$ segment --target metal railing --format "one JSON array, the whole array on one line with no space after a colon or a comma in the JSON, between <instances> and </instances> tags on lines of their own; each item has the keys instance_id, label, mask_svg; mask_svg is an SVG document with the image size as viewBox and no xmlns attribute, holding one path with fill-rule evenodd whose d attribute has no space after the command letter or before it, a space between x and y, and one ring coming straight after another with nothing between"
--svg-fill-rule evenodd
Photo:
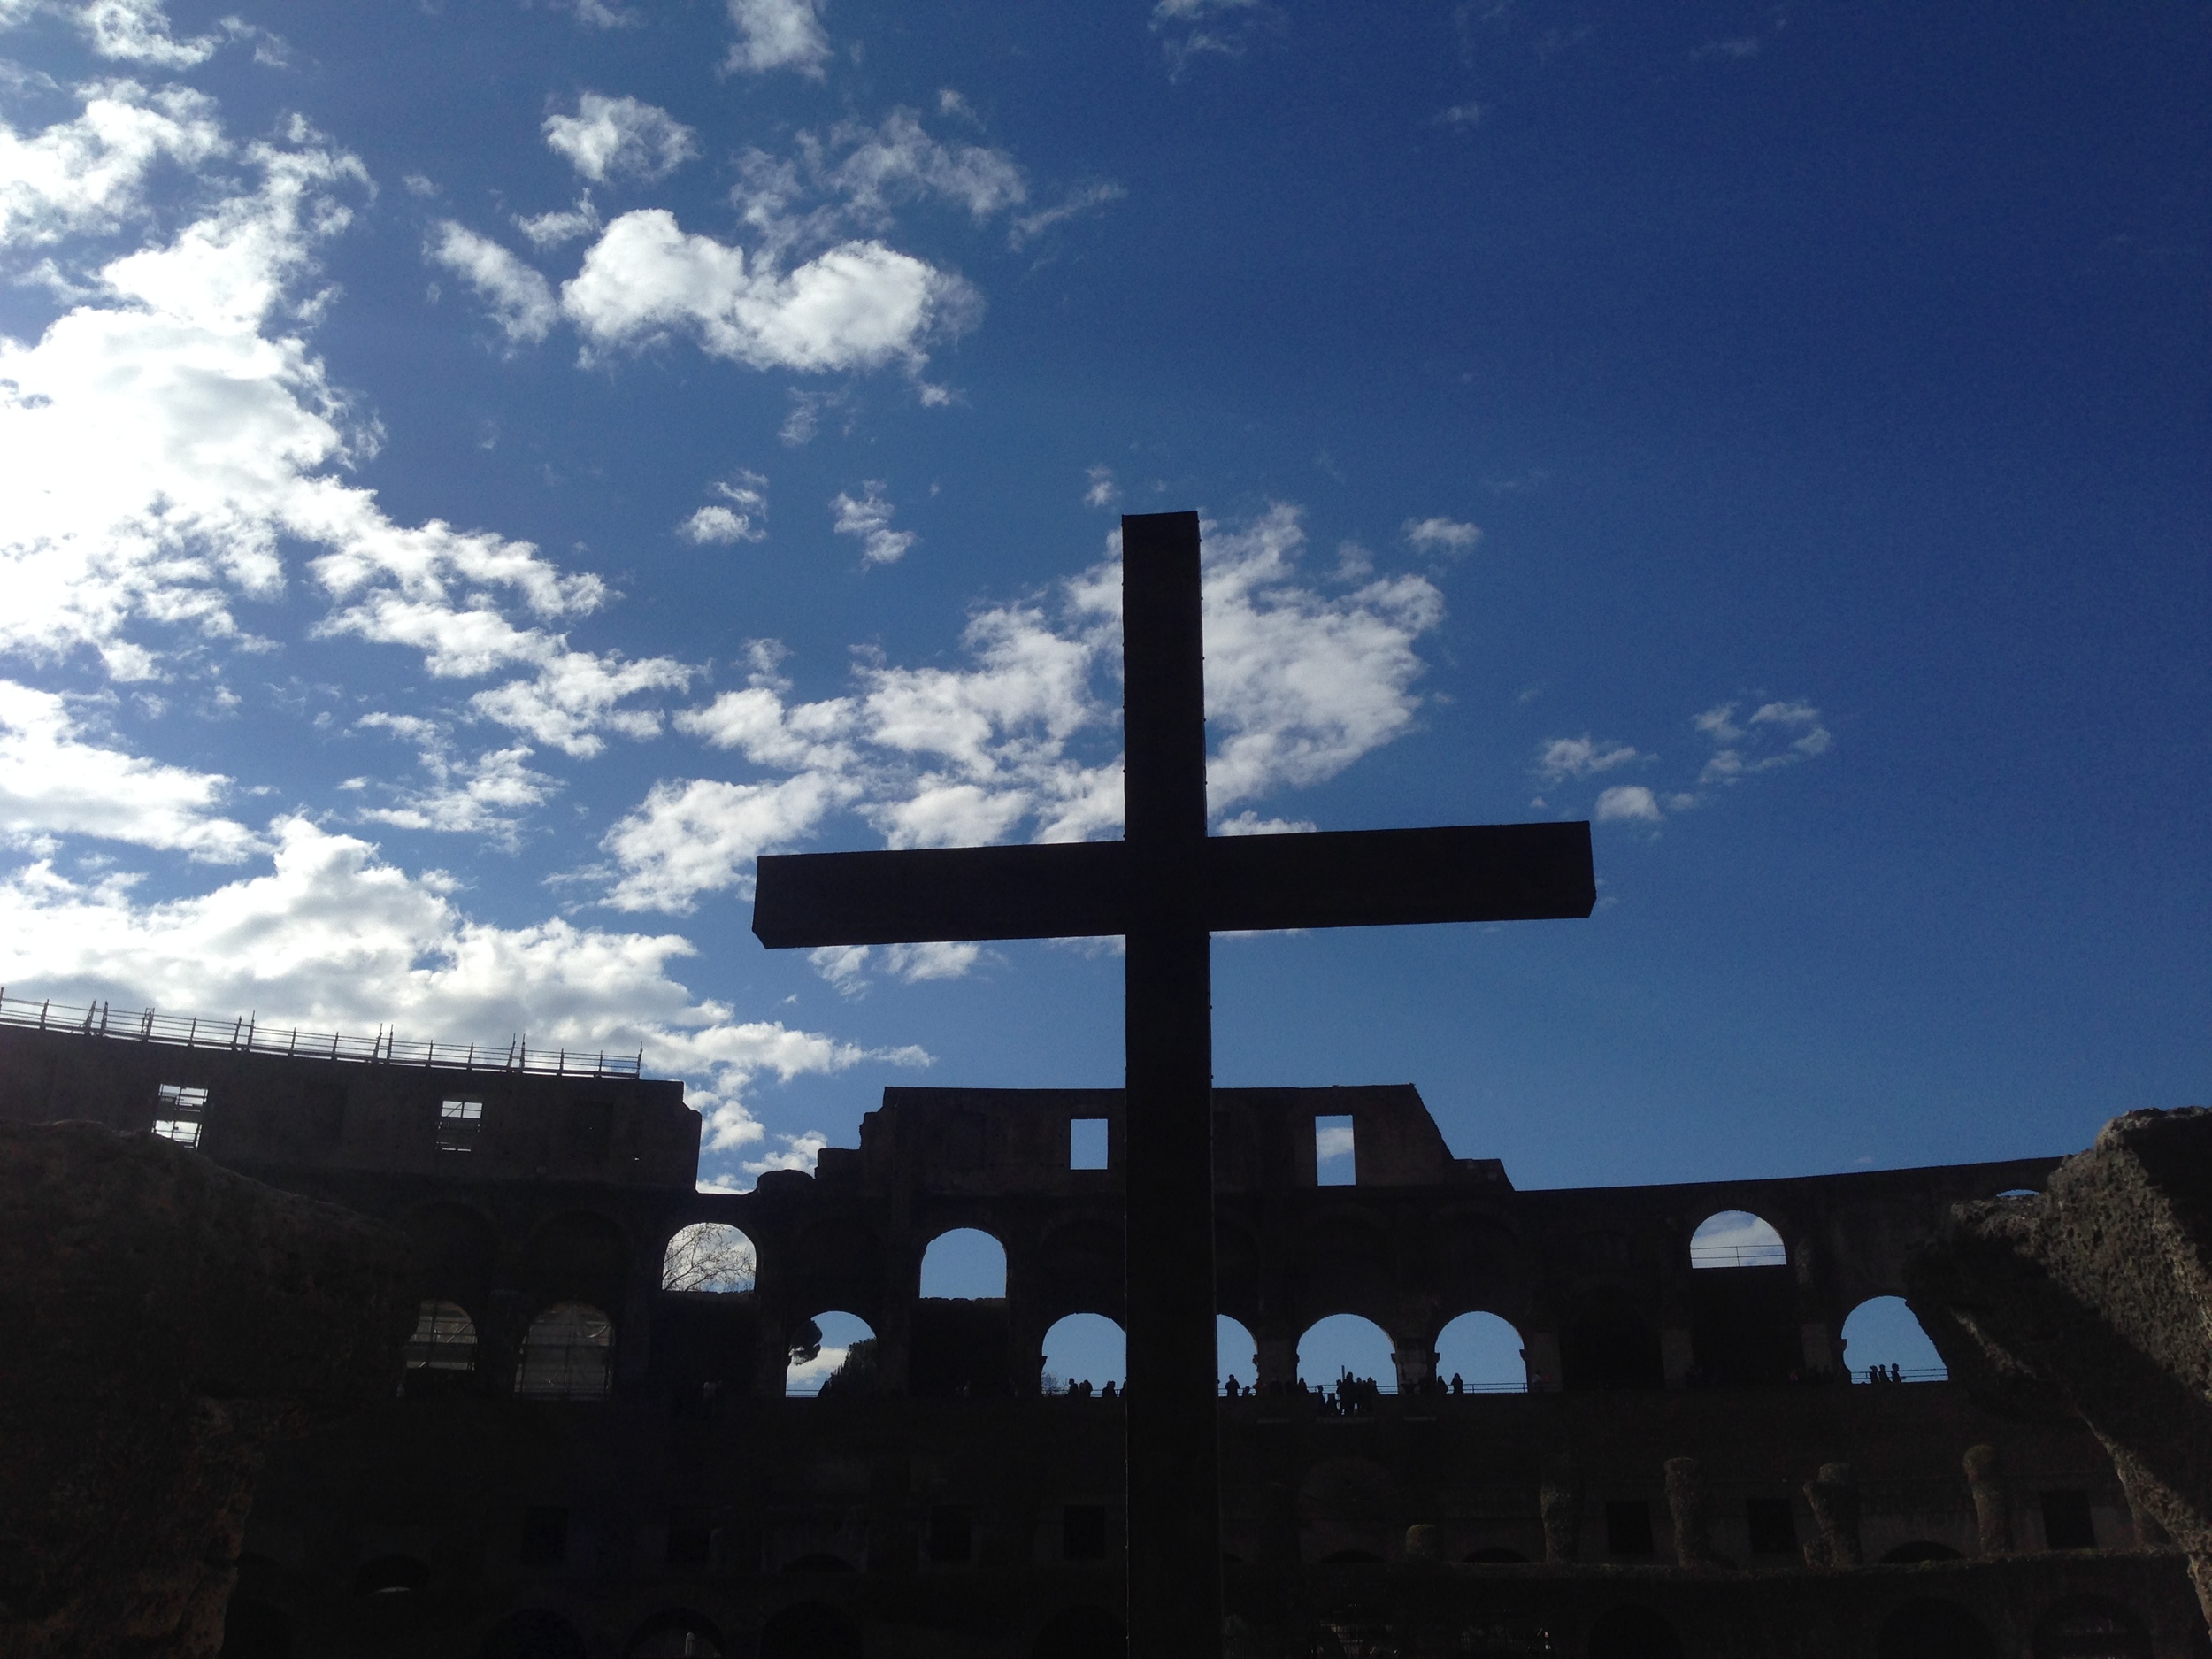
<instances>
[{"instance_id":1,"label":"metal railing","mask_svg":"<svg viewBox=\"0 0 2212 1659\"><path fill-rule=\"evenodd\" d=\"M616 1055L531 1047L519 1035L504 1045L402 1041L387 1026L368 1036L310 1032L293 1027L260 1027L252 1014L227 1021L147 1010L118 1013L105 1002L78 1007L9 996L0 987L0 1025L180 1047L403 1066L590 1077L637 1077L642 1075L642 1052Z\"/></svg>"},{"instance_id":2,"label":"metal railing","mask_svg":"<svg viewBox=\"0 0 2212 1659\"><path fill-rule=\"evenodd\" d=\"M1786 1248L1776 1242L1744 1245L1693 1245L1688 1252L1693 1268L1718 1268L1748 1266L1787 1266Z\"/></svg>"}]
</instances>

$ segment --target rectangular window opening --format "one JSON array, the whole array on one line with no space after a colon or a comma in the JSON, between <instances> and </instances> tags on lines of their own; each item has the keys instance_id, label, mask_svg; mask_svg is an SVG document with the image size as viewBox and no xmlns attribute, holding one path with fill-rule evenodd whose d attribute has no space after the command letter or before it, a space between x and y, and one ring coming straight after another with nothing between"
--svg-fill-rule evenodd
<instances>
[{"instance_id":1,"label":"rectangular window opening","mask_svg":"<svg viewBox=\"0 0 2212 1659\"><path fill-rule=\"evenodd\" d=\"M1315 1120L1315 1139L1317 1184L1322 1186L1356 1185L1355 1119L1349 1115L1317 1117Z\"/></svg>"},{"instance_id":2,"label":"rectangular window opening","mask_svg":"<svg viewBox=\"0 0 2212 1659\"><path fill-rule=\"evenodd\" d=\"M1746 1513L1750 1553L1755 1555L1798 1555L1799 1547L1793 1503L1788 1498L1754 1498L1747 1500Z\"/></svg>"},{"instance_id":3,"label":"rectangular window opening","mask_svg":"<svg viewBox=\"0 0 2212 1659\"><path fill-rule=\"evenodd\" d=\"M1104 1505L1069 1505L1064 1509L1063 1559L1069 1561L1103 1561L1107 1554L1107 1512Z\"/></svg>"},{"instance_id":4,"label":"rectangular window opening","mask_svg":"<svg viewBox=\"0 0 2212 1659\"><path fill-rule=\"evenodd\" d=\"M209 1091L206 1087L165 1082L157 1089L157 1113L152 1133L188 1148L196 1148L201 1136Z\"/></svg>"},{"instance_id":5,"label":"rectangular window opening","mask_svg":"<svg viewBox=\"0 0 2212 1659\"><path fill-rule=\"evenodd\" d=\"M2050 1490L2040 1494L2047 1548L2055 1549L2095 1548L2096 1540L2087 1493L2078 1490Z\"/></svg>"},{"instance_id":6,"label":"rectangular window opening","mask_svg":"<svg viewBox=\"0 0 2212 1659\"><path fill-rule=\"evenodd\" d=\"M564 1506L536 1506L525 1510L518 1550L519 1562L525 1565L556 1566L565 1563L569 1527L569 1510Z\"/></svg>"},{"instance_id":7,"label":"rectangular window opening","mask_svg":"<svg viewBox=\"0 0 2212 1659\"><path fill-rule=\"evenodd\" d=\"M1649 1556L1655 1554L1650 1505L1643 1500L1607 1501L1604 1509L1609 1555L1617 1557Z\"/></svg>"},{"instance_id":8,"label":"rectangular window opening","mask_svg":"<svg viewBox=\"0 0 2212 1659\"><path fill-rule=\"evenodd\" d=\"M436 1145L440 1150L463 1152L473 1149L481 1126L483 1104L480 1100L446 1099L442 1102L437 1126Z\"/></svg>"},{"instance_id":9,"label":"rectangular window opening","mask_svg":"<svg viewBox=\"0 0 2212 1659\"><path fill-rule=\"evenodd\" d=\"M932 1509L929 1519L926 1550L929 1562L939 1564L965 1564L972 1557L972 1527L970 1511L959 1506L938 1505Z\"/></svg>"},{"instance_id":10,"label":"rectangular window opening","mask_svg":"<svg viewBox=\"0 0 2212 1659\"><path fill-rule=\"evenodd\" d=\"M1071 1119L1069 1169L1073 1170L1105 1170L1109 1168L1108 1119L1101 1118Z\"/></svg>"}]
</instances>

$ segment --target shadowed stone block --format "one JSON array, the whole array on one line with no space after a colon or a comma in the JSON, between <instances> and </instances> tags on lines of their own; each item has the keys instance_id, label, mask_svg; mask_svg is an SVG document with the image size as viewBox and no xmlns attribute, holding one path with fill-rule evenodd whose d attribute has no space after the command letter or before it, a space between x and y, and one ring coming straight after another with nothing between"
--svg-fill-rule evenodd
<instances>
[{"instance_id":1,"label":"shadowed stone block","mask_svg":"<svg viewBox=\"0 0 2212 1659\"><path fill-rule=\"evenodd\" d=\"M334 1206L269 1189L164 1139L75 1122L35 1127L0 1121L0 1655L214 1655L221 1644L224 1613L265 1444L314 1418L392 1395L413 1310L405 1299L407 1248L399 1234Z\"/></svg>"},{"instance_id":2,"label":"shadowed stone block","mask_svg":"<svg viewBox=\"0 0 2212 1659\"><path fill-rule=\"evenodd\" d=\"M1678 1565L1693 1567L1714 1563L1717 1560L1710 1537L1713 1494L1698 1458L1681 1456L1668 1459L1664 1466L1665 1484Z\"/></svg>"},{"instance_id":3,"label":"shadowed stone block","mask_svg":"<svg viewBox=\"0 0 2212 1659\"><path fill-rule=\"evenodd\" d=\"M1563 1455L1546 1457L1542 1465L1540 1489L1540 1509L1547 1563L1573 1562L1578 1560L1583 1503L1583 1490L1578 1469L1571 1458Z\"/></svg>"},{"instance_id":4,"label":"shadowed stone block","mask_svg":"<svg viewBox=\"0 0 2212 1659\"><path fill-rule=\"evenodd\" d=\"M1973 1501L1979 1548L1982 1554L2003 1553L2013 1548L2009 1499L2002 1477L1999 1455L1994 1448L1985 1443L1970 1448L1962 1462Z\"/></svg>"},{"instance_id":5,"label":"shadowed stone block","mask_svg":"<svg viewBox=\"0 0 2212 1659\"><path fill-rule=\"evenodd\" d=\"M1908 1279L1910 1299L1955 1378L1993 1403L2023 1413L2077 1412L2108 1448L2131 1505L2163 1526L2187 1554L2200 1598L2212 1617L2212 1346L2205 1339L2212 1314L2212 1110L2131 1112L2107 1124L2091 1149L2062 1161L2040 1194L1955 1205L1941 1235L1914 1260Z\"/></svg>"},{"instance_id":6,"label":"shadowed stone block","mask_svg":"<svg viewBox=\"0 0 2212 1659\"><path fill-rule=\"evenodd\" d=\"M1803 1489L1819 1531L1819 1539L1808 1546L1809 1564L1842 1567L1861 1565L1860 1515L1860 1492L1850 1464L1839 1462L1822 1465L1815 1479L1805 1484Z\"/></svg>"}]
</instances>

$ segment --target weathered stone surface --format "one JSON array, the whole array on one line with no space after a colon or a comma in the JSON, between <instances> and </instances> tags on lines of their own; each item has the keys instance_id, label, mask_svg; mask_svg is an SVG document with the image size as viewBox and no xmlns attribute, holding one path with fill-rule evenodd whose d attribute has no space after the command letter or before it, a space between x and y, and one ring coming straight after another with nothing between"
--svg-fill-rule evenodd
<instances>
[{"instance_id":1,"label":"weathered stone surface","mask_svg":"<svg viewBox=\"0 0 2212 1659\"><path fill-rule=\"evenodd\" d=\"M37 1127L0 1124L0 1656L214 1654L264 1445L311 1420L392 1394L411 1310L403 1299L405 1244L398 1233L335 1206L267 1188L166 1141L75 1122Z\"/></svg>"},{"instance_id":2,"label":"weathered stone surface","mask_svg":"<svg viewBox=\"0 0 2212 1659\"><path fill-rule=\"evenodd\" d=\"M1860 1491L1851 1465L1841 1461L1822 1464L1815 1479L1805 1484L1803 1490L1818 1529L1818 1538L1807 1545L1808 1564L1839 1568L1862 1564Z\"/></svg>"},{"instance_id":3,"label":"weathered stone surface","mask_svg":"<svg viewBox=\"0 0 2212 1659\"><path fill-rule=\"evenodd\" d=\"M1908 1279L1914 1307L1953 1371L1986 1398L2026 1413L2062 1407L2078 1412L2109 1449L2133 1506L2156 1519L2187 1552L2200 1599L2212 1617L2212 1110L2192 1109L2129 1113L2107 1125L2090 1150L2062 1161L2039 1195L1957 1204L1941 1237L1914 1262Z\"/></svg>"},{"instance_id":4,"label":"weathered stone surface","mask_svg":"<svg viewBox=\"0 0 2212 1659\"><path fill-rule=\"evenodd\" d=\"M1669 1457L1664 1465L1664 1479L1678 1565L1686 1568L1714 1564L1719 1560L1711 1539L1713 1494L1700 1461L1693 1456Z\"/></svg>"}]
</instances>

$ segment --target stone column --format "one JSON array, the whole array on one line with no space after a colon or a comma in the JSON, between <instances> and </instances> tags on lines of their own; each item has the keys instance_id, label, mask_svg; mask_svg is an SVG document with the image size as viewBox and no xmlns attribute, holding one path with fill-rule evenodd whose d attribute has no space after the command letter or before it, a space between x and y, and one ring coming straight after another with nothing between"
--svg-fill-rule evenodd
<instances>
[{"instance_id":1,"label":"stone column","mask_svg":"<svg viewBox=\"0 0 2212 1659\"><path fill-rule=\"evenodd\" d=\"M1578 1560L1583 1503L1583 1491L1578 1470L1571 1456L1562 1453L1544 1458L1539 1494L1540 1510L1545 1542L1545 1560L1549 1563L1570 1562Z\"/></svg>"},{"instance_id":2,"label":"stone column","mask_svg":"<svg viewBox=\"0 0 2212 1659\"><path fill-rule=\"evenodd\" d=\"M1710 1486L1696 1457L1679 1456L1667 1460L1664 1465L1665 1484L1678 1565L1687 1568L1712 1564L1717 1561L1710 1537L1713 1499Z\"/></svg>"},{"instance_id":3,"label":"stone column","mask_svg":"<svg viewBox=\"0 0 2212 1659\"><path fill-rule=\"evenodd\" d=\"M1686 1386L1687 1375L1695 1362L1691 1332L1685 1326L1669 1325L1662 1328L1660 1334L1661 1352L1665 1386L1671 1389L1681 1389Z\"/></svg>"},{"instance_id":4,"label":"stone column","mask_svg":"<svg viewBox=\"0 0 2212 1659\"><path fill-rule=\"evenodd\" d=\"M1435 1377L1439 1356L1425 1340L1417 1340L1409 1346L1394 1348L1392 1356L1396 1374L1397 1387L1402 1394L1417 1393Z\"/></svg>"},{"instance_id":5,"label":"stone column","mask_svg":"<svg viewBox=\"0 0 2212 1659\"><path fill-rule=\"evenodd\" d=\"M1821 1559L1813 1564L1844 1567L1861 1565L1860 1520L1860 1495L1852 1468L1847 1463L1836 1462L1822 1465L1815 1479L1805 1484L1803 1488L1819 1530L1819 1540L1809 1548L1809 1553L1816 1552Z\"/></svg>"},{"instance_id":6,"label":"stone column","mask_svg":"<svg viewBox=\"0 0 2212 1659\"><path fill-rule=\"evenodd\" d=\"M1806 1376L1816 1378L1835 1374L1843 1369L1838 1344L1826 1320L1805 1320L1801 1323L1801 1341Z\"/></svg>"},{"instance_id":7,"label":"stone column","mask_svg":"<svg viewBox=\"0 0 2212 1659\"><path fill-rule=\"evenodd\" d=\"M2008 1552L2013 1548L2010 1509L1998 1453L1991 1444L1978 1444L1966 1451L1962 1463L1974 1503L1979 1550L1984 1555Z\"/></svg>"},{"instance_id":8,"label":"stone column","mask_svg":"<svg viewBox=\"0 0 2212 1659\"><path fill-rule=\"evenodd\" d=\"M1523 1353L1528 1374L1529 1392L1558 1392L1562 1385L1562 1369L1558 1333L1553 1331L1539 1331L1529 1333Z\"/></svg>"},{"instance_id":9,"label":"stone column","mask_svg":"<svg viewBox=\"0 0 2212 1659\"><path fill-rule=\"evenodd\" d=\"M1296 1337L1255 1333L1255 1347L1258 1384L1263 1387L1275 1382L1288 1386L1296 1379Z\"/></svg>"}]
</instances>

